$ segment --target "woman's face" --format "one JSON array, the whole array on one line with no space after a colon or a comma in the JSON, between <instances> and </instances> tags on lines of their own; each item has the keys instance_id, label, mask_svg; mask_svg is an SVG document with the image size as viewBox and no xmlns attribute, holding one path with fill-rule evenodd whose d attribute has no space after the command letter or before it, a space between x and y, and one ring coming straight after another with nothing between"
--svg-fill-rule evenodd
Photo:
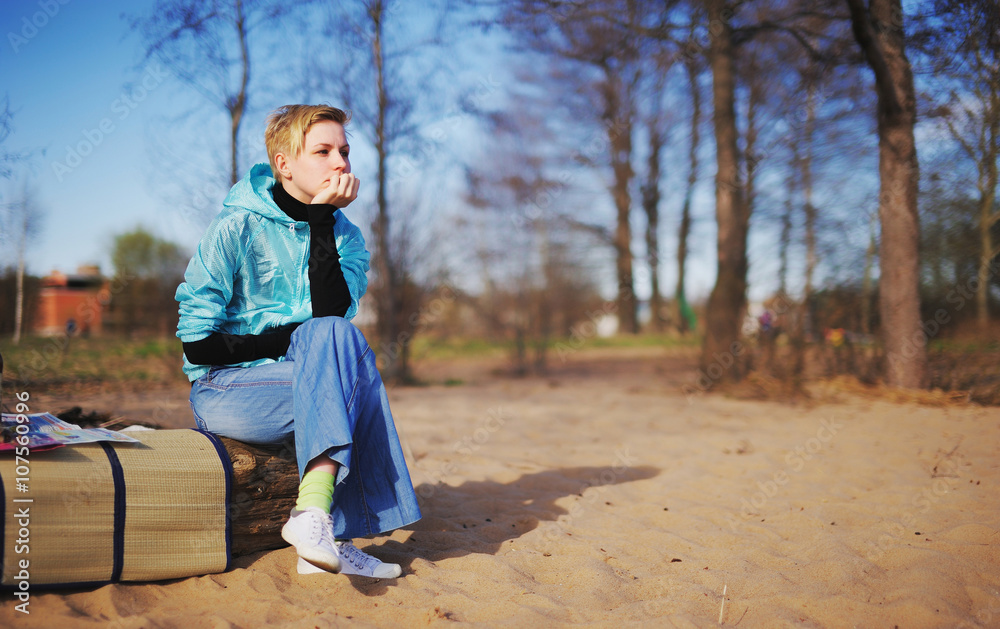
<instances>
[{"instance_id":1,"label":"woman's face","mask_svg":"<svg viewBox=\"0 0 1000 629\"><path fill-rule=\"evenodd\" d=\"M350 148L342 125L332 121L322 121L313 125L306 134L302 153L298 156L276 155L276 165L281 173L285 190L293 197L305 203L310 203L317 194L331 185L336 186L341 175L352 172L349 157Z\"/></svg>"}]
</instances>

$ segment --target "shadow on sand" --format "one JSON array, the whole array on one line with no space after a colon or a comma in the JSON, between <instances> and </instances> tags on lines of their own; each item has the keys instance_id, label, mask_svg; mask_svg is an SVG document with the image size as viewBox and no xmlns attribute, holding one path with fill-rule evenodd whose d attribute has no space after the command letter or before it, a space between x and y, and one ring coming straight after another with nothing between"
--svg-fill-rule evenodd
<instances>
[{"instance_id":1,"label":"shadow on sand","mask_svg":"<svg viewBox=\"0 0 1000 629\"><path fill-rule=\"evenodd\" d=\"M648 479L658 475L661 470L648 466L631 466L563 468L524 474L516 480L505 483L490 480L465 482L458 486L424 483L416 488L423 516L421 520L405 528L413 532L405 543L388 540L378 546L380 557L400 563L406 570L415 559L434 561L474 554L496 554L504 542L516 539L547 522L554 523L549 528L556 534L559 516L585 517L588 510L602 508L613 503L615 494L613 487L624 483ZM568 509L557 505L557 500L574 494L581 499Z\"/></svg>"},{"instance_id":2,"label":"shadow on sand","mask_svg":"<svg viewBox=\"0 0 1000 629\"><path fill-rule=\"evenodd\" d=\"M465 482L458 486L424 483L415 488L423 516L421 520L401 529L413 533L403 542L390 539L377 541L373 547L366 549L381 560L400 564L405 575L413 572L412 564L421 560L432 562L474 554L495 555L504 543L518 538L542 526L547 527L540 542L544 547L551 538L569 534L559 523L561 516L567 516L569 522L582 521L590 514L609 508L616 500L614 486L655 477L662 471L650 466L620 466L562 468L524 474L515 480L505 483L490 480ZM365 596L379 596L395 584L395 580L376 580L363 577L349 576L350 583ZM556 501L569 496L580 496L569 509L556 505Z\"/></svg>"}]
</instances>

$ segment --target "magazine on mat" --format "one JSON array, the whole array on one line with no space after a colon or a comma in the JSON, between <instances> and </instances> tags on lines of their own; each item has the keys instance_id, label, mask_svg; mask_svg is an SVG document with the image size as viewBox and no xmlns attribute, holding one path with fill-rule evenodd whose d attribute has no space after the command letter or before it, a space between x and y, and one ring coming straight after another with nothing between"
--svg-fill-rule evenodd
<instances>
[{"instance_id":1,"label":"magazine on mat","mask_svg":"<svg viewBox=\"0 0 1000 629\"><path fill-rule=\"evenodd\" d=\"M100 428L84 428L64 421L49 413L37 413L25 415L29 421L20 423L28 426L28 432L18 432L16 429L19 424L16 414L3 413L0 419L2 438L0 442L0 451L11 450L18 446L17 437L24 436L28 439L27 447L36 450L46 449L61 446L103 441L122 442L137 442L139 441L122 433Z\"/></svg>"}]
</instances>

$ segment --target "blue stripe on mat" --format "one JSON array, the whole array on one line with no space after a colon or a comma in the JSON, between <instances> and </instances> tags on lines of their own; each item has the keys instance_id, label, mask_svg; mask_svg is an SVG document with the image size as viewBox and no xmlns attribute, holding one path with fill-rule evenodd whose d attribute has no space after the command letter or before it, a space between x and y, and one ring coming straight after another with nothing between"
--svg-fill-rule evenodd
<instances>
[{"instance_id":1,"label":"blue stripe on mat","mask_svg":"<svg viewBox=\"0 0 1000 629\"><path fill-rule=\"evenodd\" d=\"M111 581L103 580L99 581L71 582L63 583L45 584L31 583L30 588L32 591L39 590L50 590L73 589L89 587L97 587L105 585ZM4 487L0 477L0 572L2 572L4 553L4 540L6 517L5 505L6 505ZM7 592L15 592L20 590L15 583L10 584L0 584L0 591Z\"/></svg>"},{"instance_id":2,"label":"blue stripe on mat","mask_svg":"<svg viewBox=\"0 0 1000 629\"><path fill-rule=\"evenodd\" d=\"M99 442L109 459L115 491L114 508L113 547L113 568L110 582L120 582L124 561L124 541L126 510L126 490L122 466L118 457L112 446L107 442Z\"/></svg>"},{"instance_id":3,"label":"blue stripe on mat","mask_svg":"<svg viewBox=\"0 0 1000 629\"><path fill-rule=\"evenodd\" d=\"M231 570L232 558L231 547L232 533L231 510L230 512L232 486L231 486L233 475L232 462L228 453L218 436L208 431L199 429L192 429L206 436L213 445L216 450L225 472L225 519L226 564L225 571Z\"/></svg>"}]
</instances>

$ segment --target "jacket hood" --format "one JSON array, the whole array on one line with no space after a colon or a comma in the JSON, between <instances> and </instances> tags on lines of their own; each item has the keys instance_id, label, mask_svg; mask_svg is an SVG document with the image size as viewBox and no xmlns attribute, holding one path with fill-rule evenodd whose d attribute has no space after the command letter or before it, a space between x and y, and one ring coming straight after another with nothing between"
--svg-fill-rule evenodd
<instances>
[{"instance_id":1,"label":"jacket hood","mask_svg":"<svg viewBox=\"0 0 1000 629\"><path fill-rule=\"evenodd\" d=\"M224 206L228 208L242 208L277 222L286 224L296 222L281 210L274 201L271 189L276 182L269 164L265 162L254 165L246 176L232 187L224 202Z\"/></svg>"}]
</instances>

